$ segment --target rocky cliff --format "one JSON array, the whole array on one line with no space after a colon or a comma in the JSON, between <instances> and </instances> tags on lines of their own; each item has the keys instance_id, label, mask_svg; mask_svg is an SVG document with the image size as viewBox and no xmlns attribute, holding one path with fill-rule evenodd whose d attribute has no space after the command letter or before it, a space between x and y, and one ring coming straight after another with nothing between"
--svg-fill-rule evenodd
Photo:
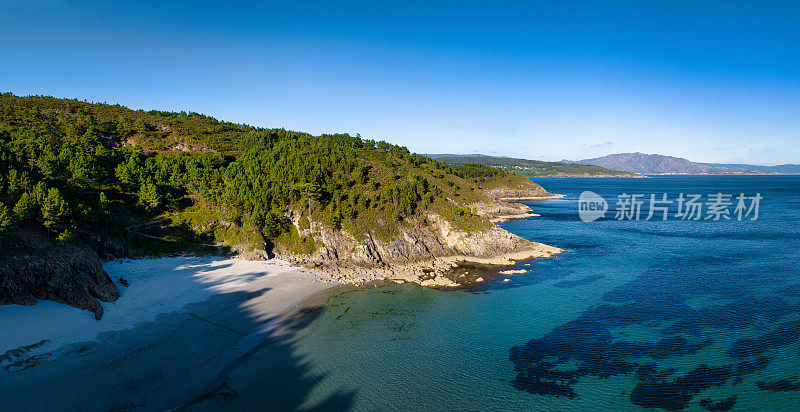
<instances>
[{"instance_id":1,"label":"rocky cliff","mask_svg":"<svg viewBox=\"0 0 800 412\"><path fill-rule=\"evenodd\" d=\"M19 230L12 234L3 237L0 244L0 305L10 304L33 305L39 300L51 300L93 312L97 320L103 316L103 309L99 301L107 302L116 300L120 295L116 286L103 269L100 258L94 248L84 244L70 243L55 243L43 233L35 230Z\"/></svg>"},{"instance_id":2,"label":"rocky cliff","mask_svg":"<svg viewBox=\"0 0 800 412\"><path fill-rule=\"evenodd\" d=\"M458 286L453 280L444 277L444 273L462 262L470 262L493 265L508 265L517 260L546 257L559 253L560 249L524 239L493 224L484 230L466 231L455 229L452 224L434 213L427 213L422 222L418 219L409 220L402 225L400 234L390 239L379 239L369 234L357 238L344 230L333 230L318 222L313 222L305 229L301 229L300 214L295 212L291 217L301 236L311 237L322 246L312 253L306 255L294 254L278 250L278 256L297 264L336 273L358 273L361 280L369 273L375 278L400 279L429 286ZM530 183L521 187L494 189L489 191L491 202L470 205L475 213L495 222L516 218L535 216L527 205L515 202L533 200L542 200L560 196L546 192L541 186Z\"/></svg>"}]
</instances>

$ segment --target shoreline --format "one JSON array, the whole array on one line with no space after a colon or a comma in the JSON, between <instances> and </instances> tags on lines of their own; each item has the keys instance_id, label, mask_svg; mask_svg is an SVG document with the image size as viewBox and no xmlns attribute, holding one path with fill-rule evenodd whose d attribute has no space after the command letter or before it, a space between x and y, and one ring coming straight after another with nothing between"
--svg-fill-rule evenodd
<instances>
[{"instance_id":1,"label":"shoreline","mask_svg":"<svg viewBox=\"0 0 800 412\"><path fill-rule=\"evenodd\" d=\"M523 219L531 217L540 217L541 215L531 212L525 212L527 213L513 214L499 215L489 220L492 223L501 223L506 222L512 220Z\"/></svg>"},{"instance_id":2,"label":"shoreline","mask_svg":"<svg viewBox=\"0 0 800 412\"><path fill-rule=\"evenodd\" d=\"M631 175L624 176L616 175L590 175L568 174L545 175L539 176L525 176L531 179L548 178L554 178L558 179L567 178L600 178L627 179L635 179L648 178L648 176L639 174L631 173Z\"/></svg>"},{"instance_id":3,"label":"shoreline","mask_svg":"<svg viewBox=\"0 0 800 412\"><path fill-rule=\"evenodd\" d=\"M567 195L559 194L549 194L551 195L539 196L528 196L506 197L498 197L497 200L506 202L515 203L541 201L564 198Z\"/></svg>"},{"instance_id":4,"label":"shoreline","mask_svg":"<svg viewBox=\"0 0 800 412\"><path fill-rule=\"evenodd\" d=\"M543 201L564 198L566 195L549 193L528 195L525 191L513 191L497 191L493 197L494 205L477 204L473 205L478 214L489 220L492 224L502 223L510 220L523 219L533 217L539 217L540 215L534 212L530 206L524 203Z\"/></svg>"},{"instance_id":5,"label":"shoreline","mask_svg":"<svg viewBox=\"0 0 800 412\"><path fill-rule=\"evenodd\" d=\"M0 305L0 324L11 326L0 337L0 380L15 384L0 385L0 396L15 394L8 406L41 408L108 409L140 405L156 409L187 408L225 392L228 377L258 351L292 335L295 325L312 321L332 297L351 291L394 283L414 283L421 286L447 290L481 282L483 278L453 276L454 269L466 264L493 266L487 271L496 272L521 260L548 257L561 252L558 248L526 240L510 252L488 257L453 255L391 268L338 268L334 271L297 266L280 259L253 261L237 257L203 256L147 258L104 262L103 267L120 290L122 295L117 301L103 304L106 314L99 322L87 311L50 301L38 301L35 306ZM102 377L101 383L84 382L55 387L43 397L39 389L55 379L62 380L89 370ZM140 379L121 396L119 386L127 387L133 376L148 376L158 370L158 379ZM163 356L169 356L171 366L164 368ZM193 371L187 380L186 367Z\"/></svg>"},{"instance_id":6,"label":"shoreline","mask_svg":"<svg viewBox=\"0 0 800 412\"><path fill-rule=\"evenodd\" d=\"M387 280L414 283L424 287L445 288L455 288L475 283L476 279L451 279L444 274L463 265L478 265L495 266L498 271L504 267L510 266L519 261L546 258L564 252L559 248L537 242L524 240L528 242L521 249L503 253L488 257L456 255L437 257L430 262L419 262L397 266L384 270L389 272L390 276L383 276ZM484 215L497 227L497 223L513 220L541 216L533 211L525 202L543 201L564 198L564 194L547 193L543 195L494 197L500 207L493 213L484 211ZM415 274L421 271L433 273L427 279L423 279Z\"/></svg>"},{"instance_id":7,"label":"shoreline","mask_svg":"<svg viewBox=\"0 0 800 412\"><path fill-rule=\"evenodd\" d=\"M499 271L520 261L547 258L563 252L563 249L536 242L531 242L523 248L489 257L481 257L455 254L418 262L392 265L391 267L353 267L339 266L335 268L323 268L318 271L328 276L335 282L357 286L370 282L387 281L398 283L412 283L425 287L442 288L446 289L463 287L475 283L475 279L453 279L446 277L447 273L463 265L478 265L493 266Z\"/></svg>"},{"instance_id":8,"label":"shoreline","mask_svg":"<svg viewBox=\"0 0 800 412\"><path fill-rule=\"evenodd\" d=\"M279 258L252 260L244 254L226 257L212 255L130 258L106 261L101 264L117 288L124 293L118 300L101 304L112 312L124 311L128 304L125 296L141 293L140 286L145 282L153 289L160 283L150 284L153 276L137 276L138 266L154 264L150 271L165 272L180 270L188 262L209 264L213 262L234 266L234 262L240 262L250 270L262 271L265 276L272 276L276 270L282 272L291 271L300 278L310 278L312 283L325 290L341 285L358 286L368 282L384 281L407 282L429 287L455 287L474 282L467 280L449 281L441 275L462 264L477 264L501 267L511 265L516 261L549 257L562 251L558 248L531 241L524 241L528 244L520 244L512 251L490 256L477 256L458 254L434 257L429 260L372 267L342 264L335 267L314 267ZM45 319L36 312L46 312L49 317L79 319L84 310L73 306L48 300L37 300L34 305L0 305L0 323L23 324L9 320L15 318ZM490 220L494 224L513 220L539 216L525 202L563 198L565 195L548 193L525 197L521 191L517 196L495 197L502 204L500 209L488 212ZM185 291L178 287L177 293L181 296L166 305L166 296L146 310L136 306L137 316L125 316L126 320L114 319L98 319L99 323L111 327L132 327L138 322L145 321L161 313L180 310L174 302L192 303L198 296L186 300ZM67 343L73 343L81 339L92 340L90 334L101 334L105 329L80 325L77 331L60 332L59 339L65 338ZM0 338L0 355L13 348L8 339L22 328L12 328L11 332ZM243 286L243 280L239 279L227 283L214 285L215 293L228 293L224 290ZM48 339L48 346L57 345L60 340ZM311 297L304 293L300 296L304 300ZM229 278L231 274L220 274L221 278ZM207 298L211 293L199 293ZM286 306L283 311L293 309ZM20 343L20 347L31 343Z\"/></svg>"}]
</instances>

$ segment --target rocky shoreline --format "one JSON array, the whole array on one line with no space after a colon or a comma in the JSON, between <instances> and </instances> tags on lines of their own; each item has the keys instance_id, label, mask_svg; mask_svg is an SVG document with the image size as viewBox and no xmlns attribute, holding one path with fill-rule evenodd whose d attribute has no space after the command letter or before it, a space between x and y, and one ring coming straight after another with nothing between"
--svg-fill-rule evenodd
<instances>
[{"instance_id":1,"label":"rocky shoreline","mask_svg":"<svg viewBox=\"0 0 800 412\"><path fill-rule=\"evenodd\" d=\"M454 255L435 258L429 261L394 266L365 268L366 267L345 267L315 268L323 277L322 282L329 283L361 285L368 282L384 280L400 283L414 283L425 287L444 288L458 288L476 282L482 282L483 278L447 276L449 272L464 265L471 265L476 264L494 267L499 274L502 268L510 266L519 261L550 257L561 252L558 248L534 242L529 248L492 257L483 258L463 255Z\"/></svg>"},{"instance_id":2,"label":"rocky shoreline","mask_svg":"<svg viewBox=\"0 0 800 412\"><path fill-rule=\"evenodd\" d=\"M559 194L521 193L518 191L511 192L505 191L495 191L491 194L495 204L489 205L483 204L477 205L476 210L477 214L488 219L493 223L502 223L510 220L521 219L532 217L538 217L539 215L533 212L531 208L522 202L534 202L562 198L565 196Z\"/></svg>"},{"instance_id":3,"label":"rocky shoreline","mask_svg":"<svg viewBox=\"0 0 800 412\"><path fill-rule=\"evenodd\" d=\"M456 288L479 280L472 277L448 277L447 273L464 264L477 264L495 266L497 271L518 261L549 257L562 251L558 248L526 240L493 224L510 220L537 216L530 207L521 202L550 200L565 196L548 193L540 186L532 184L528 187L513 189L498 189L489 191L492 203L472 204L475 213L491 221L493 225L489 230L471 233L456 230L445 220L434 214L427 214L428 228L418 225L405 229L401 235L391 241L384 241L368 236L361 241L341 231L332 231L314 223L307 234L319 231L324 245L315 253L304 256L289 254L277 255L282 259L303 267L312 268L328 275L331 282L355 284L380 280L415 283L425 287Z\"/></svg>"},{"instance_id":4,"label":"rocky shoreline","mask_svg":"<svg viewBox=\"0 0 800 412\"><path fill-rule=\"evenodd\" d=\"M379 280L415 283L427 287L454 288L477 280L473 278L447 276L448 272L466 263L496 266L498 270L520 260L549 257L562 251L557 248L526 240L494 225L508 220L538 216L523 202L549 200L563 196L546 192L541 186L528 182L520 187L488 190L490 202L470 205L472 212L492 222L491 228L477 231L457 230L450 222L431 212L424 216L424 223L412 220L405 225L398 236L386 241L367 235L359 239L342 230L333 230L316 221L300 235L318 234L321 247L310 255L280 254L269 256L263 249L239 253L243 259L260 260L276 257L323 274L319 281L329 283L359 284ZM103 269L102 260L116 260L122 256L100 256L97 251L108 247L75 243L57 244L44 233L26 230L4 239L0 253L0 305L12 304L33 305L39 300L51 300L93 312L98 321L103 315L103 307L100 302L112 302L119 298L121 292Z\"/></svg>"}]
</instances>

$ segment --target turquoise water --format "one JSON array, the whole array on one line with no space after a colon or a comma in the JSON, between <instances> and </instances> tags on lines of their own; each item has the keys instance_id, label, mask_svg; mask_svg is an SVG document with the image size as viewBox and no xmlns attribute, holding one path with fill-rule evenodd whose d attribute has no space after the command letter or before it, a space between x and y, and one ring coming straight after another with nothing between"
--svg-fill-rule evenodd
<instances>
[{"instance_id":1,"label":"turquoise water","mask_svg":"<svg viewBox=\"0 0 800 412\"><path fill-rule=\"evenodd\" d=\"M301 408L315 408L337 397L338 405L357 410L633 410L647 408L706 410L796 410L800 404L800 208L800 176L660 177L649 179L537 179L550 192L566 194L567 198L531 204L541 217L509 222L503 227L520 236L566 249L563 254L549 259L518 263L528 274L495 277L472 289L444 292L407 285L394 285L350 292L333 298L320 314L292 336L292 350L314 379L299 401ZM607 198L613 209L617 194L628 193L668 193L672 199L680 193L762 193L760 217L758 221L598 221L585 224L578 219L577 200L582 190L591 190ZM251 404L267 404L286 395L276 388L268 350L255 354L230 382L238 386L238 396Z\"/></svg>"}]
</instances>

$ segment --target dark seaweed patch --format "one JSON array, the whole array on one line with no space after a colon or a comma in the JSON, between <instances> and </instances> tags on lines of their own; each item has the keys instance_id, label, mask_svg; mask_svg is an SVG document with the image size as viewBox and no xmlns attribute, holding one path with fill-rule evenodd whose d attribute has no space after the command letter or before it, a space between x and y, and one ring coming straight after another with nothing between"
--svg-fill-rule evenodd
<instances>
[{"instance_id":1,"label":"dark seaweed patch","mask_svg":"<svg viewBox=\"0 0 800 412\"><path fill-rule=\"evenodd\" d=\"M662 378L653 377L640 381L631 393L630 398L633 403L641 407L656 408L671 410L680 410L685 408L696 394L709 387L722 385L733 375L733 368L729 366L719 367L713 367L702 365L671 382Z\"/></svg>"},{"instance_id":2,"label":"dark seaweed patch","mask_svg":"<svg viewBox=\"0 0 800 412\"><path fill-rule=\"evenodd\" d=\"M575 373L558 371L550 369L554 364L547 364L540 367L534 367L526 371L526 373L521 373L513 380L510 383L512 387L532 393L536 394L562 396L576 399L577 395L571 387L571 385L577 383L577 377Z\"/></svg>"},{"instance_id":3,"label":"dark seaweed patch","mask_svg":"<svg viewBox=\"0 0 800 412\"><path fill-rule=\"evenodd\" d=\"M763 356L729 365L700 366L682 375L671 369L660 369L656 363L640 363L643 358L656 360L694 353L712 344L710 329L741 330L751 326L755 319L768 323L777 322L784 316L798 311L800 307L780 298L765 299L754 295L749 271L753 268L738 262L745 257L733 256L702 257L702 266L710 268L700 276L688 272L698 265L694 259L675 260L654 266L630 282L614 289L602 297L606 303L593 308L574 320L555 329L547 335L510 349L509 356L519 374L511 383L515 388L533 393L571 397L579 396L572 387L583 376L605 377L635 373L639 382L630 394L631 401L638 406L675 410L685 408L697 394L710 387L722 385L732 379L734 384L740 383L744 375L765 369L771 358ZM775 330L759 338L739 340L730 350L731 356L741 358L758 355L768 349L784 346L800 339L800 321L783 323ZM639 325L654 328L665 325L660 331L663 338L654 342L628 341L615 335L614 330L632 325ZM686 301L697 296L710 296L727 303L694 310ZM710 408L726 408L735 404L735 398L705 404ZM766 266L759 269L777 273L778 267ZM579 366L567 371L565 366L572 363ZM792 387L783 382L781 387Z\"/></svg>"},{"instance_id":4,"label":"dark seaweed patch","mask_svg":"<svg viewBox=\"0 0 800 412\"><path fill-rule=\"evenodd\" d=\"M592 276L587 276L576 280L568 281L562 281L554 284L555 287L564 288L568 288L585 285L592 283L604 277L601 275L594 275Z\"/></svg>"},{"instance_id":5,"label":"dark seaweed patch","mask_svg":"<svg viewBox=\"0 0 800 412\"><path fill-rule=\"evenodd\" d=\"M797 342L800 338L800 321L793 321L780 324L776 330L765 334L759 338L755 339L742 339L735 342L729 351L729 355L735 358L739 358L765 352L770 349L782 347Z\"/></svg>"},{"instance_id":6,"label":"dark seaweed patch","mask_svg":"<svg viewBox=\"0 0 800 412\"><path fill-rule=\"evenodd\" d=\"M763 356L751 361L744 361L739 363L736 367L736 374L739 376L744 375L765 369L769 365L770 358Z\"/></svg>"},{"instance_id":7,"label":"dark seaweed patch","mask_svg":"<svg viewBox=\"0 0 800 412\"><path fill-rule=\"evenodd\" d=\"M721 411L727 411L732 410L736 403L737 398L736 396L732 396L715 402L710 398L705 398L700 401L700 405L707 410L712 412Z\"/></svg>"},{"instance_id":8,"label":"dark seaweed patch","mask_svg":"<svg viewBox=\"0 0 800 412\"><path fill-rule=\"evenodd\" d=\"M793 377L770 382L764 382L762 381L756 382L756 386L760 389L774 392L778 392L793 391L800 390L800 380L797 376L793 376Z\"/></svg>"}]
</instances>

